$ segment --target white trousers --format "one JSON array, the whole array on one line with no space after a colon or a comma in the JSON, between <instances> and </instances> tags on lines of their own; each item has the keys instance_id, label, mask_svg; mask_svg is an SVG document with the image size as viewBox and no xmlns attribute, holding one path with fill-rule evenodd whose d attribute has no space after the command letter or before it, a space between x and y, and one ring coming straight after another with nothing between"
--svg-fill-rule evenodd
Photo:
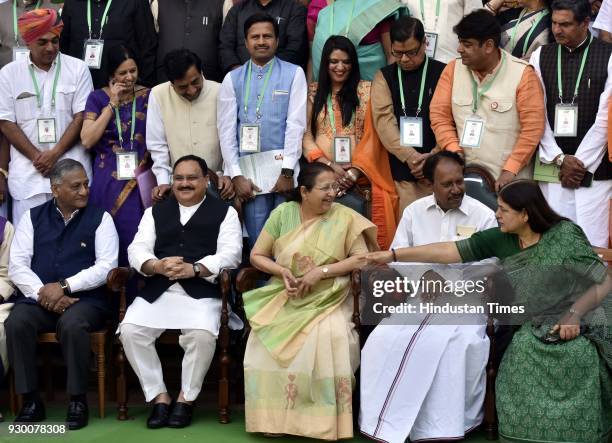
<instances>
[{"instance_id":1,"label":"white trousers","mask_svg":"<svg viewBox=\"0 0 612 443\"><path fill-rule=\"evenodd\" d=\"M162 367L155 346L156 339L163 333L164 329L151 328L132 324L122 324L120 336L127 358L138 377L147 402L151 401L158 395L167 391L163 378ZM215 336L206 330L194 329L182 329L179 338L179 343L185 352L182 363L181 388L186 401L194 401L200 392L204 377L207 372L215 352L216 342Z\"/></svg>"},{"instance_id":2,"label":"white trousers","mask_svg":"<svg viewBox=\"0 0 612 443\"><path fill-rule=\"evenodd\" d=\"M21 200L13 199L12 204L12 222L16 227L22 215L28 210L44 203L51 199L54 196L50 193L40 193L42 194L37 194L27 199Z\"/></svg>"},{"instance_id":3,"label":"white trousers","mask_svg":"<svg viewBox=\"0 0 612 443\"><path fill-rule=\"evenodd\" d=\"M540 182L540 187L551 208L561 215L570 219L581 227L592 245L604 248L608 248L609 226L609 202L612 197L612 180L597 181L593 180L591 187L581 187L577 189L564 188L560 184Z\"/></svg>"}]
</instances>

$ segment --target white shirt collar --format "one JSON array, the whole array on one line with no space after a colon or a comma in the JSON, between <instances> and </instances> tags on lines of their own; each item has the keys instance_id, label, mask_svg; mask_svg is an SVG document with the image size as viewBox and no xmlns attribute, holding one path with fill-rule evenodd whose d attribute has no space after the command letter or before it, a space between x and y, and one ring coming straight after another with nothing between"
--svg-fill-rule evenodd
<instances>
[{"instance_id":1,"label":"white shirt collar","mask_svg":"<svg viewBox=\"0 0 612 443\"><path fill-rule=\"evenodd\" d=\"M456 210L452 209L445 211L439 206L435 198L434 193L424 198L428 199L427 200L427 204L426 206L427 210L434 208L436 208L445 213L451 213ZM467 216L471 215L466 201L467 195L464 194L460 207L456 209L461 212Z\"/></svg>"},{"instance_id":2,"label":"white shirt collar","mask_svg":"<svg viewBox=\"0 0 612 443\"><path fill-rule=\"evenodd\" d=\"M190 206L186 206L179 203L178 202L179 208L180 210L187 211L193 211L195 212L202 204L205 200L206 198L206 194L205 194L203 199L198 203L194 205Z\"/></svg>"},{"instance_id":3,"label":"white shirt collar","mask_svg":"<svg viewBox=\"0 0 612 443\"><path fill-rule=\"evenodd\" d=\"M60 53L59 50L57 55L53 61L51 67L49 71L45 71L40 68L36 65L34 63L31 59L31 55L28 55L27 60L29 65L33 67L36 70L43 72L49 72L54 69L57 65L58 60L61 55L61 51Z\"/></svg>"}]
</instances>

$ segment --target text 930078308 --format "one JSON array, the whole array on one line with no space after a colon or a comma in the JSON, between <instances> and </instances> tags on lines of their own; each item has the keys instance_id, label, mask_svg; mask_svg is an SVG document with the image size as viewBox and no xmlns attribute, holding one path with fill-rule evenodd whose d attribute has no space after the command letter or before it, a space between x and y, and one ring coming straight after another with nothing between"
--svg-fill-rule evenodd
<instances>
[{"instance_id":1,"label":"text 930078308","mask_svg":"<svg viewBox=\"0 0 612 443\"><path fill-rule=\"evenodd\" d=\"M68 430L65 423L46 423L42 424L38 423L11 423L11 424L0 426L0 436L4 435L8 435L16 437L19 436L42 436L51 437L64 435Z\"/></svg>"}]
</instances>

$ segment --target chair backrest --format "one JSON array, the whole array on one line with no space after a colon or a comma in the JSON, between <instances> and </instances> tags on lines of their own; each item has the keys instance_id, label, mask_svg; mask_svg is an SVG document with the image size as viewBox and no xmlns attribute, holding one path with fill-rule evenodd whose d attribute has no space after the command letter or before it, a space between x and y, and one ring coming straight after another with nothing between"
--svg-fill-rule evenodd
<instances>
[{"instance_id":1,"label":"chair backrest","mask_svg":"<svg viewBox=\"0 0 612 443\"><path fill-rule=\"evenodd\" d=\"M494 211L497 209L497 195L495 192L495 181L491 174L483 167L479 165L471 164L466 166L464 175L465 179L465 186L467 195L479 201L487 206Z\"/></svg>"}]
</instances>

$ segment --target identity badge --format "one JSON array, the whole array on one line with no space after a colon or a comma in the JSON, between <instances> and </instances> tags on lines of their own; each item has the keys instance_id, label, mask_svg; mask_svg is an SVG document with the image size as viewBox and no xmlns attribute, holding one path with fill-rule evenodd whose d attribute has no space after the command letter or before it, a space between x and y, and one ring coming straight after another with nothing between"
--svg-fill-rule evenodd
<instances>
[{"instance_id":1,"label":"identity badge","mask_svg":"<svg viewBox=\"0 0 612 443\"><path fill-rule=\"evenodd\" d=\"M425 43L426 45L425 52L428 58L434 58L436 53L437 46L438 34L436 33L429 32L425 32Z\"/></svg>"},{"instance_id":2,"label":"identity badge","mask_svg":"<svg viewBox=\"0 0 612 443\"><path fill-rule=\"evenodd\" d=\"M400 117L400 146L405 147L415 147L419 148L423 146L423 122L421 117Z\"/></svg>"},{"instance_id":3,"label":"identity badge","mask_svg":"<svg viewBox=\"0 0 612 443\"><path fill-rule=\"evenodd\" d=\"M15 61L21 60L23 59L27 59L29 55L29 50L26 46L26 48L20 47L13 47L12 52L12 60Z\"/></svg>"},{"instance_id":4,"label":"identity badge","mask_svg":"<svg viewBox=\"0 0 612 443\"><path fill-rule=\"evenodd\" d=\"M467 119L466 119L460 142L460 146L464 148L481 148L482 139L484 132L485 121L481 118L477 116L473 116Z\"/></svg>"},{"instance_id":5,"label":"identity badge","mask_svg":"<svg viewBox=\"0 0 612 443\"><path fill-rule=\"evenodd\" d=\"M554 133L554 137L577 137L577 129L578 107L574 105L569 105L557 104L555 108Z\"/></svg>"},{"instance_id":6,"label":"identity badge","mask_svg":"<svg viewBox=\"0 0 612 443\"><path fill-rule=\"evenodd\" d=\"M333 138L334 156L334 162L339 163L351 163L352 159L351 150L351 138L338 136Z\"/></svg>"},{"instance_id":7,"label":"identity badge","mask_svg":"<svg viewBox=\"0 0 612 443\"><path fill-rule=\"evenodd\" d=\"M240 153L253 153L260 152L260 126L255 124L244 124L241 126L240 149Z\"/></svg>"},{"instance_id":8,"label":"identity badge","mask_svg":"<svg viewBox=\"0 0 612 443\"><path fill-rule=\"evenodd\" d=\"M132 151L130 152L120 152L116 153L117 165L116 172L117 170L117 180L130 180L135 178L135 171L137 167L138 160L138 156L137 152Z\"/></svg>"},{"instance_id":9,"label":"identity badge","mask_svg":"<svg viewBox=\"0 0 612 443\"><path fill-rule=\"evenodd\" d=\"M84 46L84 61L90 69L100 69L103 50L104 44L104 40L98 40L86 39Z\"/></svg>"},{"instance_id":10,"label":"identity badge","mask_svg":"<svg viewBox=\"0 0 612 443\"><path fill-rule=\"evenodd\" d=\"M57 143L56 130L56 123L55 118L48 118L44 119L37 119L38 141L40 143Z\"/></svg>"}]
</instances>

